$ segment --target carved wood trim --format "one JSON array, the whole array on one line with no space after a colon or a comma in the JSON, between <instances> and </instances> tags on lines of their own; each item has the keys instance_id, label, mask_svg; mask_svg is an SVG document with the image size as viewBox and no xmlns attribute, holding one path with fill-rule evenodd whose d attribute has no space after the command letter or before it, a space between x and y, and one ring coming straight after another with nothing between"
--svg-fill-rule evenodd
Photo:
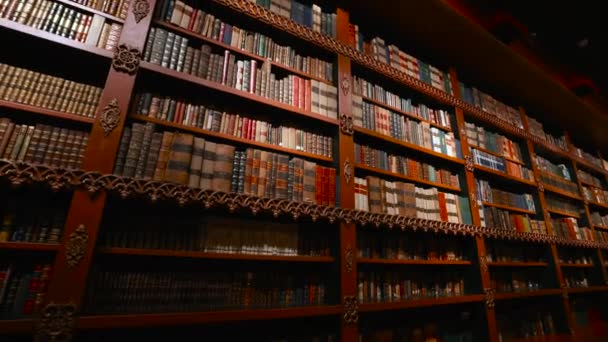
<instances>
[{"instance_id":1,"label":"carved wood trim","mask_svg":"<svg viewBox=\"0 0 608 342\"><path fill-rule=\"evenodd\" d=\"M479 258L480 269L482 273L486 273L488 272L487 257L486 255L480 255Z\"/></svg>"},{"instance_id":2,"label":"carved wood trim","mask_svg":"<svg viewBox=\"0 0 608 342\"><path fill-rule=\"evenodd\" d=\"M348 244L345 251L345 258L344 256L345 262L345 268L348 273L351 273L353 270L353 263L354 265L353 256L353 250L350 244Z\"/></svg>"},{"instance_id":3,"label":"carved wood trim","mask_svg":"<svg viewBox=\"0 0 608 342\"><path fill-rule=\"evenodd\" d=\"M350 77L348 74L343 73L341 79L340 86L344 96L346 96L349 94L351 86L351 82Z\"/></svg>"},{"instance_id":4,"label":"carved wood trim","mask_svg":"<svg viewBox=\"0 0 608 342\"><path fill-rule=\"evenodd\" d=\"M493 309L495 306L494 294L495 290L492 288L484 288L485 296L486 296L485 300L485 304L488 309Z\"/></svg>"},{"instance_id":5,"label":"carved wood trim","mask_svg":"<svg viewBox=\"0 0 608 342\"><path fill-rule=\"evenodd\" d=\"M85 226L81 224L71 233L68 241L66 247L66 262L69 268L73 268L77 266L80 262L86 253L89 236L88 232Z\"/></svg>"},{"instance_id":6,"label":"carved wood trim","mask_svg":"<svg viewBox=\"0 0 608 342\"><path fill-rule=\"evenodd\" d=\"M353 120L352 116L347 115L345 114L341 114L340 117L339 123L341 132L346 135L353 135L354 133L354 127Z\"/></svg>"},{"instance_id":7,"label":"carved wood trim","mask_svg":"<svg viewBox=\"0 0 608 342\"><path fill-rule=\"evenodd\" d=\"M117 71L126 73L130 75L134 75L137 71L139 67L142 55L139 49L135 48L129 48L126 44L122 44L117 47L112 64L113 68Z\"/></svg>"},{"instance_id":8,"label":"carved wood trim","mask_svg":"<svg viewBox=\"0 0 608 342\"><path fill-rule=\"evenodd\" d=\"M113 98L107 103L102 112L101 119L101 125L104 132L104 136L106 137L117 127L120 120L120 110L117 99Z\"/></svg>"},{"instance_id":9,"label":"carved wood trim","mask_svg":"<svg viewBox=\"0 0 608 342\"><path fill-rule=\"evenodd\" d=\"M136 0L132 8L132 12L134 16L136 23L138 23L146 17L147 17L150 11L150 5L148 1L146 0Z\"/></svg>"},{"instance_id":10,"label":"carved wood trim","mask_svg":"<svg viewBox=\"0 0 608 342\"><path fill-rule=\"evenodd\" d=\"M470 172L474 172L475 169L474 166L473 158L469 155L468 154L465 158L465 167L466 171Z\"/></svg>"},{"instance_id":11,"label":"carved wood trim","mask_svg":"<svg viewBox=\"0 0 608 342\"><path fill-rule=\"evenodd\" d=\"M344 162L343 167L343 171L345 180L347 184L350 184L351 180L353 177L353 167L348 157Z\"/></svg>"},{"instance_id":12,"label":"carved wood trim","mask_svg":"<svg viewBox=\"0 0 608 342\"><path fill-rule=\"evenodd\" d=\"M359 316L358 313L358 302L356 296L344 296L344 303L345 311L343 317L344 321L347 325L356 324L358 323Z\"/></svg>"},{"instance_id":13,"label":"carved wood trim","mask_svg":"<svg viewBox=\"0 0 608 342\"><path fill-rule=\"evenodd\" d=\"M44 307L42 311L40 320L36 328L36 332L35 341L70 341L73 336L73 332L75 325L75 321L76 305L72 303L62 304L57 304L51 302Z\"/></svg>"}]
</instances>

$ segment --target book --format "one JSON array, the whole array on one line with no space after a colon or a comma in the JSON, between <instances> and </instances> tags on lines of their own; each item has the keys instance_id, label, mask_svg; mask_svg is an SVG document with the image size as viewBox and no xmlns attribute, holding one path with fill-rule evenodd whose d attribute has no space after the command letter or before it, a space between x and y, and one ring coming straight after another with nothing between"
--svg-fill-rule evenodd
<instances>
[{"instance_id":1,"label":"book","mask_svg":"<svg viewBox=\"0 0 608 342\"><path fill-rule=\"evenodd\" d=\"M164 175L164 180L181 184L188 184L189 176L189 171L192 155L194 136L189 134L175 133L171 146L167 162L167 166Z\"/></svg>"}]
</instances>

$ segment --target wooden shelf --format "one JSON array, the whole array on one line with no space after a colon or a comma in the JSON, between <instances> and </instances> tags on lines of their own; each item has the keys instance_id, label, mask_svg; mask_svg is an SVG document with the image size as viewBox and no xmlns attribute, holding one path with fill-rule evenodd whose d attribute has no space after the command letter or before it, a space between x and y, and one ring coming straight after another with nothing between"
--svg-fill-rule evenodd
<instances>
[{"instance_id":1,"label":"wooden shelf","mask_svg":"<svg viewBox=\"0 0 608 342\"><path fill-rule=\"evenodd\" d=\"M474 164L474 168L477 170L487 173L491 174L496 175L504 179L531 186L536 186L536 182L528 180L507 174L507 173L496 170L495 170L491 168L476 164Z\"/></svg>"},{"instance_id":2,"label":"wooden shelf","mask_svg":"<svg viewBox=\"0 0 608 342\"><path fill-rule=\"evenodd\" d=\"M443 126L435 123L431 121L420 117L414 114L386 104L382 102L376 100L365 96L361 96L363 101L376 105L394 112L408 117L419 121L428 123L430 126L435 127L448 132L453 130L449 127Z\"/></svg>"},{"instance_id":3,"label":"wooden shelf","mask_svg":"<svg viewBox=\"0 0 608 342\"><path fill-rule=\"evenodd\" d=\"M588 287L567 288L567 292L570 293L584 293L597 292L601 292L608 291L608 286L590 286Z\"/></svg>"},{"instance_id":4,"label":"wooden shelf","mask_svg":"<svg viewBox=\"0 0 608 342\"><path fill-rule=\"evenodd\" d=\"M91 14L96 14L116 22L124 24L125 20L115 16L109 14L102 11L97 10L87 6L82 5L72 1L66 0L54 0L57 2L62 3L67 5L87 12Z\"/></svg>"},{"instance_id":5,"label":"wooden shelf","mask_svg":"<svg viewBox=\"0 0 608 342\"><path fill-rule=\"evenodd\" d=\"M16 110L29 112L37 114L65 120L84 123L91 124L95 121L95 119L78 115L57 111L50 109L13 102L10 101L0 100L0 108L7 108Z\"/></svg>"},{"instance_id":6,"label":"wooden shelf","mask_svg":"<svg viewBox=\"0 0 608 342\"><path fill-rule=\"evenodd\" d=\"M154 20L154 25L171 30L195 39L203 41L244 56L262 62L266 61L267 58L218 41L192 31L188 30L167 22L159 20ZM314 80L334 86L332 82L312 75L285 65L271 60L271 65L279 69L285 70L290 73Z\"/></svg>"},{"instance_id":7,"label":"wooden shelf","mask_svg":"<svg viewBox=\"0 0 608 342\"><path fill-rule=\"evenodd\" d=\"M520 165L528 167L525 163L516 160L509 157L504 156L492 151L491 150L472 145L468 145L471 149L475 149L483 152L503 159Z\"/></svg>"},{"instance_id":8,"label":"wooden shelf","mask_svg":"<svg viewBox=\"0 0 608 342\"><path fill-rule=\"evenodd\" d=\"M519 208L506 205L498 204L485 201L481 203L485 206L495 207L501 209L518 212L526 214L536 215L536 212L534 211Z\"/></svg>"},{"instance_id":9,"label":"wooden shelf","mask_svg":"<svg viewBox=\"0 0 608 342\"><path fill-rule=\"evenodd\" d=\"M608 170L606 170L601 167L591 163L587 162L586 160L579 157L572 153L571 157L577 164L582 166L587 169L594 171L603 175L608 175Z\"/></svg>"},{"instance_id":10,"label":"wooden shelf","mask_svg":"<svg viewBox=\"0 0 608 342\"><path fill-rule=\"evenodd\" d=\"M608 227L606 226L597 225L593 225L592 224L593 228L603 230L608 230Z\"/></svg>"},{"instance_id":11,"label":"wooden shelf","mask_svg":"<svg viewBox=\"0 0 608 342\"><path fill-rule=\"evenodd\" d=\"M131 118L142 121L154 123L162 126L176 128L185 131L203 135L207 137L212 137L228 141L245 145L257 147L278 152L285 153L292 155L295 155L318 161L327 162L333 162L332 158L327 157L311 153L283 147L277 145L269 144L232 136L232 135L210 131L203 129L171 122L142 115L130 115Z\"/></svg>"},{"instance_id":12,"label":"wooden shelf","mask_svg":"<svg viewBox=\"0 0 608 342\"><path fill-rule=\"evenodd\" d=\"M591 340L586 339L584 340L579 340L576 336L565 334L550 334L552 335L539 336L535 336L520 338L509 339L510 342L584 342L594 342ZM599 340L594 340L599 342L601 340L597 339Z\"/></svg>"},{"instance_id":13,"label":"wooden shelf","mask_svg":"<svg viewBox=\"0 0 608 342\"><path fill-rule=\"evenodd\" d=\"M521 298L536 297L542 296L559 295L562 293L562 289L543 289L545 290L529 291L514 292L506 293L496 293L493 297L497 300L504 300Z\"/></svg>"},{"instance_id":14,"label":"wooden shelf","mask_svg":"<svg viewBox=\"0 0 608 342\"><path fill-rule=\"evenodd\" d=\"M243 261L247 260L262 261L278 261L310 263L331 263L335 261L334 257L316 256L294 256L272 255L233 254L225 253L213 253L194 251L187 251L165 250L151 249L129 248L112 247L110 248L101 248L97 251L101 254L112 255L126 255L151 256L185 258L211 259L232 260L239 260Z\"/></svg>"},{"instance_id":15,"label":"wooden shelf","mask_svg":"<svg viewBox=\"0 0 608 342\"><path fill-rule=\"evenodd\" d=\"M592 268L596 265L591 264L587 264L571 263L560 263L559 266L561 267L580 268Z\"/></svg>"},{"instance_id":16,"label":"wooden shelf","mask_svg":"<svg viewBox=\"0 0 608 342\"><path fill-rule=\"evenodd\" d=\"M320 316L327 316L341 314L345 311L342 305L328 306L294 307L287 308L238 310L199 312L169 313L147 314L123 314L91 316L83 316L78 318L78 329L103 329L136 327L159 326L199 325L198 324L251 320L264 320Z\"/></svg>"},{"instance_id":17,"label":"wooden shelf","mask_svg":"<svg viewBox=\"0 0 608 342\"><path fill-rule=\"evenodd\" d=\"M487 262L487 265L493 267L544 267L548 266L548 262Z\"/></svg>"},{"instance_id":18,"label":"wooden shelf","mask_svg":"<svg viewBox=\"0 0 608 342\"><path fill-rule=\"evenodd\" d=\"M406 265L461 265L471 265L471 261L459 260L409 260L393 259L371 258L357 258L357 263L362 264L383 264Z\"/></svg>"},{"instance_id":19,"label":"wooden shelf","mask_svg":"<svg viewBox=\"0 0 608 342\"><path fill-rule=\"evenodd\" d=\"M533 143L536 146L540 147L544 152L548 152L561 158L569 160L571 159L571 156L568 151L564 150L545 141L530 134L530 139Z\"/></svg>"},{"instance_id":20,"label":"wooden shelf","mask_svg":"<svg viewBox=\"0 0 608 342\"><path fill-rule=\"evenodd\" d=\"M588 204L594 207L606 210L608 210L608 205L599 203L597 202L593 202L589 201Z\"/></svg>"},{"instance_id":21,"label":"wooden shelf","mask_svg":"<svg viewBox=\"0 0 608 342\"><path fill-rule=\"evenodd\" d=\"M28 26L8 20L9 19L0 18L0 27L6 28L32 36L55 43L61 45L76 49L96 55L111 59L114 54L112 51L98 48L94 46L87 45L78 41L66 38Z\"/></svg>"},{"instance_id":22,"label":"wooden shelf","mask_svg":"<svg viewBox=\"0 0 608 342\"><path fill-rule=\"evenodd\" d=\"M280 102L233 88L192 75L180 72L147 62L141 62L141 68L177 79L195 84L218 91L229 94L258 103L295 114L301 116L310 118L315 120L333 125L338 125L338 121L334 119L327 117Z\"/></svg>"},{"instance_id":23,"label":"wooden shelf","mask_svg":"<svg viewBox=\"0 0 608 342\"><path fill-rule=\"evenodd\" d=\"M576 200L581 201L583 200L583 198L575 194L566 191L556 187L546 184L543 181L543 186L545 190L556 194Z\"/></svg>"},{"instance_id":24,"label":"wooden shelf","mask_svg":"<svg viewBox=\"0 0 608 342\"><path fill-rule=\"evenodd\" d=\"M369 166L361 164L355 164L355 169L365 170L366 171L388 176L402 180L414 182L421 184L429 185L435 187L451 191L460 192L461 190L460 188L452 186L434 182L413 177L387 171L382 169Z\"/></svg>"},{"instance_id":25,"label":"wooden shelf","mask_svg":"<svg viewBox=\"0 0 608 342\"><path fill-rule=\"evenodd\" d=\"M60 248L60 244L41 243L21 242L0 242L0 250L12 250L35 251L41 251L56 252Z\"/></svg>"},{"instance_id":26,"label":"wooden shelf","mask_svg":"<svg viewBox=\"0 0 608 342\"><path fill-rule=\"evenodd\" d=\"M588 187L592 187L597 189L604 190L603 188L592 183L584 181L585 180L580 180L580 182L581 184L586 186Z\"/></svg>"},{"instance_id":27,"label":"wooden shelf","mask_svg":"<svg viewBox=\"0 0 608 342\"><path fill-rule=\"evenodd\" d=\"M40 321L39 317L34 319L28 319L6 320L0 320L0 332L3 334L22 334L33 333L36 325Z\"/></svg>"},{"instance_id":28,"label":"wooden shelf","mask_svg":"<svg viewBox=\"0 0 608 342\"><path fill-rule=\"evenodd\" d=\"M581 215L577 214L571 213L555 209L549 209L548 207L547 212L563 216L571 217L579 219Z\"/></svg>"},{"instance_id":29,"label":"wooden shelf","mask_svg":"<svg viewBox=\"0 0 608 342\"><path fill-rule=\"evenodd\" d=\"M485 299L485 295L467 295L461 296L435 298L414 299L395 302L371 303L365 303L359 304L360 311L365 312L377 311L398 310L433 306L450 305L456 304L480 302Z\"/></svg>"},{"instance_id":30,"label":"wooden shelf","mask_svg":"<svg viewBox=\"0 0 608 342\"><path fill-rule=\"evenodd\" d=\"M458 158L449 156L445 154L433 151L433 150L419 146L415 144L402 141L398 139L376 132L372 130L360 127L355 126L354 129L356 133L365 135L371 137L400 146L413 150L442 159L448 161L459 164L464 165L464 161Z\"/></svg>"}]
</instances>

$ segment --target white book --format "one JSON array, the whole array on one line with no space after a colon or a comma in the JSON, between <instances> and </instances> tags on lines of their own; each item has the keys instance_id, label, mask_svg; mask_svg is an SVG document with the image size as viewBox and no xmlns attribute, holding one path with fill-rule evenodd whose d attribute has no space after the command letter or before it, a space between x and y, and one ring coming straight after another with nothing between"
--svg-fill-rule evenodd
<instances>
[{"instance_id":1,"label":"white book","mask_svg":"<svg viewBox=\"0 0 608 342\"><path fill-rule=\"evenodd\" d=\"M236 85L236 89L238 90L242 90L243 88L243 78L244 66L244 62L242 61L237 61L237 68Z\"/></svg>"}]
</instances>

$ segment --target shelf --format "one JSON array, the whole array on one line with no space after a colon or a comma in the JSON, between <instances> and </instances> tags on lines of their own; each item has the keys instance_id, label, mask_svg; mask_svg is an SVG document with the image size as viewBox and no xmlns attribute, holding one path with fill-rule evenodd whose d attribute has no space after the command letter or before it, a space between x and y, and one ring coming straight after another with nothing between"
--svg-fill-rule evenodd
<instances>
[{"instance_id":1,"label":"shelf","mask_svg":"<svg viewBox=\"0 0 608 342\"><path fill-rule=\"evenodd\" d=\"M60 244L41 243L21 242L0 242L0 250L12 250L35 251L42 251L55 252L60 249Z\"/></svg>"},{"instance_id":2,"label":"shelf","mask_svg":"<svg viewBox=\"0 0 608 342\"><path fill-rule=\"evenodd\" d=\"M176 128L181 130L199 134L209 137L212 137L249 146L259 147L265 149L304 157L306 158L324 162L333 162L332 158L327 157L307 152L299 151L271 144L259 142L242 138L232 136L232 135L210 131L203 129L163 120L141 115L130 115L130 117L136 120L154 123L162 126Z\"/></svg>"},{"instance_id":3,"label":"shelf","mask_svg":"<svg viewBox=\"0 0 608 342\"><path fill-rule=\"evenodd\" d=\"M474 168L477 170L502 177L504 179L512 181L531 186L536 186L536 182L528 180L507 174L507 173L496 170L495 170L491 168L476 164L474 164Z\"/></svg>"},{"instance_id":4,"label":"shelf","mask_svg":"<svg viewBox=\"0 0 608 342\"><path fill-rule=\"evenodd\" d=\"M592 224L593 228L603 230L608 230L608 227L607 226L597 225L593 225Z\"/></svg>"},{"instance_id":5,"label":"shelf","mask_svg":"<svg viewBox=\"0 0 608 342\"><path fill-rule=\"evenodd\" d=\"M596 265L591 264L587 264L571 263L559 263L560 268L561 267L580 268L592 268Z\"/></svg>"},{"instance_id":6,"label":"shelf","mask_svg":"<svg viewBox=\"0 0 608 342\"><path fill-rule=\"evenodd\" d=\"M363 101L370 103L400 114L416 120L422 122L427 122L430 126L438 128L444 131L450 132L452 131L450 127L443 126L435 123L431 121L420 117L414 114L391 106L384 103L365 96L361 96Z\"/></svg>"},{"instance_id":7,"label":"shelf","mask_svg":"<svg viewBox=\"0 0 608 342\"><path fill-rule=\"evenodd\" d=\"M518 212L526 214L536 215L536 212L534 211L519 208L506 205L492 203L483 201L482 204L485 206L495 207L501 209Z\"/></svg>"},{"instance_id":8,"label":"shelf","mask_svg":"<svg viewBox=\"0 0 608 342\"><path fill-rule=\"evenodd\" d=\"M585 186L592 187L597 189L604 190L603 188L592 183L584 181L585 180L580 180L580 183Z\"/></svg>"},{"instance_id":9,"label":"shelf","mask_svg":"<svg viewBox=\"0 0 608 342\"><path fill-rule=\"evenodd\" d=\"M400 146L408 148L429 155L448 161L463 165L464 165L464 160L454 157L452 157L442 153L436 152L430 149L422 147L412 143L402 141L398 139L376 132L372 130L360 127L355 126L354 129L356 133L362 134L371 137Z\"/></svg>"},{"instance_id":10,"label":"shelf","mask_svg":"<svg viewBox=\"0 0 608 342\"><path fill-rule=\"evenodd\" d=\"M583 198L575 194L566 191L556 187L546 184L543 181L543 186L544 190L550 192L566 197L576 200L581 201L583 200Z\"/></svg>"},{"instance_id":11,"label":"shelf","mask_svg":"<svg viewBox=\"0 0 608 342\"><path fill-rule=\"evenodd\" d=\"M487 262L487 265L493 267L544 267L548 266L548 262Z\"/></svg>"},{"instance_id":12,"label":"shelf","mask_svg":"<svg viewBox=\"0 0 608 342\"><path fill-rule=\"evenodd\" d=\"M583 159L573 154L572 153L571 157L574 161L584 167L584 168L592 170L603 175L608 175L608 170L606 170L601 167L594 164L590 163Z\"/></svg>"},{"instance_id":13,"label":"shelf","mask_svg":"<svg viewBox=\"0 0 608 342\"><path fill-rule=\"evenodd\" d=\"M562 289L543 289L545 290L529 291L514 292L504 293L495 293L494 298L497 300L504 300L522 298L536 297L543 296L558 295L562 294Z\"/></svg>"},{"instance_id":14,"label":"shelf","mask_svg":"<svg viewBox=\"0 0 608 342\"><path fill-rule=\"evenodd\" d=\"M485 299L485 295L467 295L461 296L435 298L414 299L396 302L370 303L363 303L358 305L361 312L385 311L388 310L400 310L404 309L425 307L469 303L480 302Z\"/></svg>"},{"instance_id":15,"label":"shelf","mask_svg":"<svg viewBox=\"0 0 608 342\"><path fill-rule=\"evenodd\" d=\"M154 25L171 30L208 43L213 44L224 49L237 53L241 55L258 61L265 62L267 58L218 41L197 33L160 20L154 20ZM331 85L335 85L331 82L322 78L314 76L304 72L271 60L271 65L275 67L286 71L290 73Z\"/></svg>"},{"instance_id":16,"label":"shelf","mask_svg":"<svg viewBox=\"0 0 608 342\"><path fill-rule=\"evenodd\" d=\"M247 260L262 261L278 261L310 263L333 263L335 259L333 257L315 256L293 256L271 255L232 254L226 253L213 253L194 251L161 250L153 249L125 248L115 247L109 248L101 248L97 251L101 254L112 255L126 255L149 256L184 258L211 259L232 260L239 260L243 261Z\"/></svg>"},{"instance_id":17,"label":"shelf","mask_svg":"<svg viewBox=\"0 0 608 342\"><path fill-rule=\"evenodd\" d=\"M140 67L144 69L171 77L177 79L189 82L225 93L272 107L305 117L311 118L317 121L324 122L333 125L338 125L338 121L312 112L303 110L299 108L260 96L243 91L214 82L192 75L180 72L147 62L141 61Z\"/></svg>"},{"instance_id":18,"label":"shelf","mask_svg":"<svg viewBox=\"0 0 608 342\"><path fill-rule=\"evenodd\" d=\"M571 213L555 209L549 209L548 207L547 212L563 216L571 217L579 219L581 215L577 214Z\"/></svg>"},{"instance_id":19,"label":"shelf","mask_svg":"<svg viewBox=\"0 0 608 342\"><path fill-rule=\"evenodd\" d=\"M54 0L54 1L65 4L72 7L80 9L87 12L91 14L96 14L116 22L124 24L125 20L109 14L102 11L97 10L87 6L82 5L72 1L66 0Z\"/></svg>"},{"instance_id":20,"label":"shelf","mask_svg":"<svg viewBox=\"0 0 608 342\"><path fill-rule=\"evenodd\" d=\"M608 205L599 203L597 202L592 202L590 201L587 203L591 206L602 209L607 210L608 210Z\"/></svg>"},{"instance_id":21,"label":"shelf","mask_svg":"<svg viewBox=\"0 0 608 342\"><path fill-rule=\"evenodd\" d=\"M515 163L523 166L528 167L526 164L520 161L515 160L509 157L506 157L490 150L476 146L472 145L468 145L471 149L475 149L494 156L497 157L501 158L507 161Z\"/></svg>"},{"instance_id":22,"label":"shelf","mask_svg":"<svg viewBox=\"0 0 608 342\"><path fill-rule=\"evenodd\" d=\"M530 139L533 143L534 145L539 147L545 151L553 154L559 156L557 157L563 158L569 160L571 159L571 156L568 151L562 149L547 142L546 142L542 139L535 136L531 134L529 134Z\"/></svg>"},{"instance_id":23,"label":"shelf","mask_svg":"<svg viewBox=\"0 0 608 342\"><path fill-rule=\"evenodd\" d=\"M34 332L36 326L40 321L39 317L34 319L0 320L0 332L3 334L23 334L30 333Z\"/></svg>"},{"instance_id":24,"label":"shelf","mask_svg":"<svg viewBox=\"0 0 608 342\"><path fill-rule=\"evenodd\" d=\"M90 124L92 124L96 119L68 113L66 113L50 109L13 102L10 101L0 100L0 108L6 108L29 112L37 114L65 120Z\"/></svg>"},{"instance_id":25,"label":"shelf","mask_svg":"<svg viewBox=\"0 0 608 342\"><path fill-rule=\"evenodd\" d=\"M587 287L569 288L567 288L567 292L570 293L584 293L597 292L601 292L608 291L608 286L591 286Z\"/></svg>"},{"instance_id":26,"label":"shelf","mask_svg":"<svg viewBox=\"0 0 608 342\"><path fill-rule=\"evenodd\" d=\"M107 58L112 58L114 54L112 51L99 48L92 46L70 39L66 38L28 26L8 20L9 19L0 18L0 27L6 28L32 36L58 44Z\"/></svg>"},{"instance_id":27,"label":"shelf","mask_svg":"<svg viewBox=\"0 0 608 342\"><path fill-rule=\"evenodd\" d=\"M430 181L408 176L395 173L378 168L373 167L361 164L355 164L355 169L366 170L364 171L372 172L377 174L389 176L395 178L406 181L416 182L416 183L428 185L442 189L451 191L460 192L461 190L460 188L442 184Z\"/></svg>"},{"instance_id":28,"label":"shelf","mask_svg":"<svg viewBox=\"0 0 608 342\"><path fill-rule=\"evenodd\" d=\"M510 342L577 342L575 341L582 342L592 342L592 340L584 339L586 340L578 340L575 336L566 334L550 334L552 335L526 337L509 339ZM600 341L599 339L594 341Z\"/></svg>"},{"instance_id":29,"label":"shelf","mask_svg":"<svg viewBox=\"0 0 608 342\"><path fill-rule=\"evenodd\" d=\"M211 323L237 321L265 320L291 318L335 315L344 313L344 309L342 305L328 306L295 307L285 308L266 309L248 310L233 310L201 312L168 313L148 314L123 314L91 316L79 316L77 325L79 329L102 329L136 327L162 326L195 325L207 323Z\"/></svg>"},{"instance_id":30,"label":"shelf","mask_svg":"<svg viewBox=\"0 0 608 342\"><path fill-rule=\"evenodd\" d=\"M362 264L383 264L406 265L467 265L471 265L471 261L457 260L409 260L393 259L371 258L357 258L357 263Z\"/></svg>"}]
</instances>

